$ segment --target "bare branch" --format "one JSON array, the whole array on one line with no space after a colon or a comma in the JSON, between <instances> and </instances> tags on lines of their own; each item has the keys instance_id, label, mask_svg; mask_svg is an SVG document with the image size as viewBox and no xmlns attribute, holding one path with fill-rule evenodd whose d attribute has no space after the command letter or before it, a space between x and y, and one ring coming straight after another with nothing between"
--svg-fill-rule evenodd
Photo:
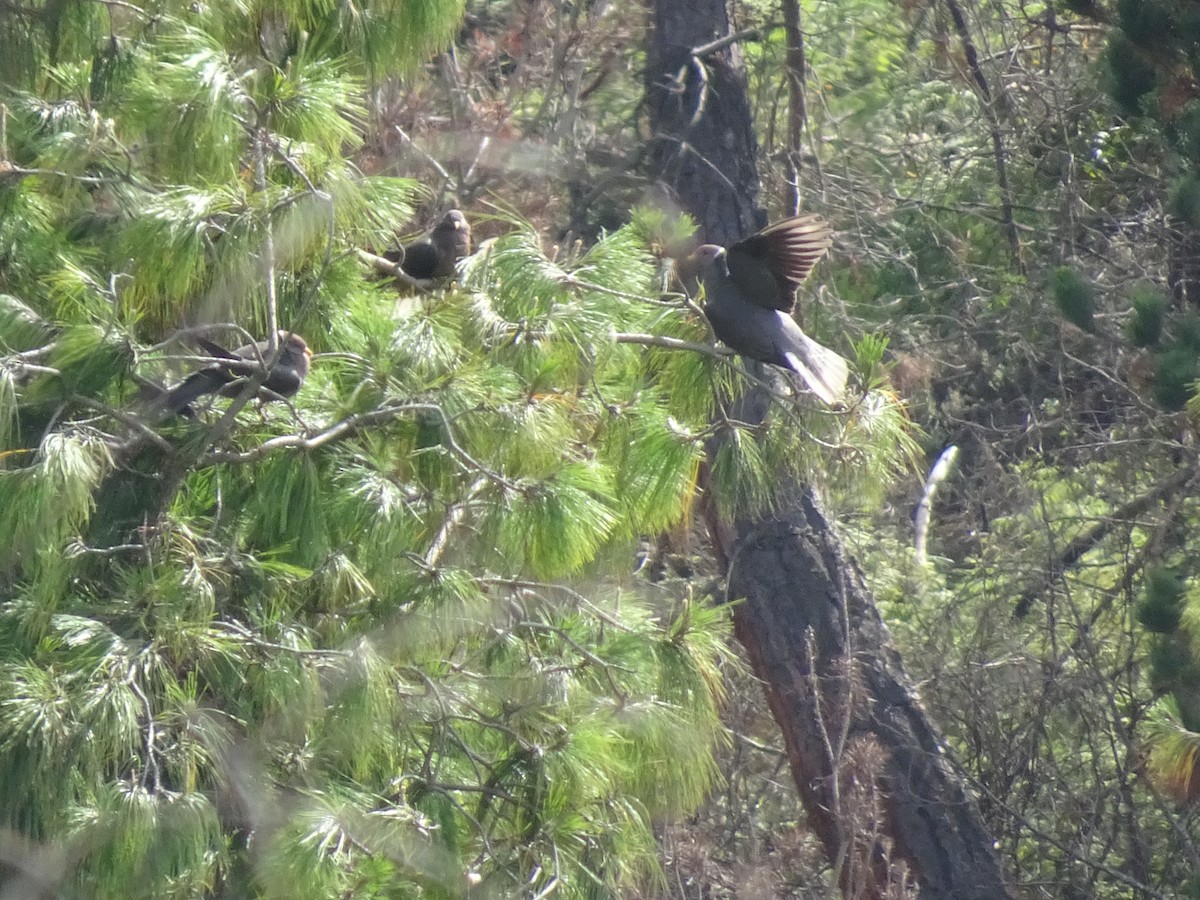
<instances>
[{"instance_id":1,"label":"bare branch","mask_svg":"<svg viewBox=\"0 0 1200 900\"><path fill-rule=\"evenodd\" d=\"M387 259L368 252L364 250L359 249L355 252L360 259L370 265L382 274L390 276L420 292L429 292L436 283L433 279L417 279L404 272L401 266Z\"/></svg>"},{"instance_id":2,"label":"bare branch","mask_svg":"<svg viewBox=\"0 0 1200 900\"><path fill-rule=\"evenodd\" d=\"M432 413L438 416L443 428L443 441L452 454L468 469L479 473L507 489L516 492L523 490L522 486L508 479L478 461L455 441L449 419L439 405L431 403L401 403L385 405L368 412L353 414L315 434L310 435L290 434L269 439L249 451L217 451L204 454L199 460L201 464L220 462L239 464L250 463L264 458L274 452L289 449L306 451L313 450L357 433L369 426L380 424L409 413Z\"/></svg>"},{"instance_id":3,"label":"bare branch","mask_svg":"<svg viewBox=\"0 0 1200 900\"><path fill-rule=\"evenodd\" d=\"M742 41L756 41L761 40L761 32L755 27L734 32L711 42L694 48L690 51L693 57L702 58L717 52L734 43Z\"/></svg>"}]
</instances>

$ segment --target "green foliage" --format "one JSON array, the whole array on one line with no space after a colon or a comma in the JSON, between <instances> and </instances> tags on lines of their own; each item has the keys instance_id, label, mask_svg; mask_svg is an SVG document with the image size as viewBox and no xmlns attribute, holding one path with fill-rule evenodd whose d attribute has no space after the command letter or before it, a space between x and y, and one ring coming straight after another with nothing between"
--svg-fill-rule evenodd
<instances>
[{"instance_id":1,"label":"green foliage","mask_svg":"<svg viewBox=\"0 0 1200 900\"><path fill-rule=\"evenodd\" d=\"M1188 173L1179 180L1172 191L1168 205L1169 212L1194 228L1200 227L1200 178L1194 173Z\"/></svg>"},{"instance_id":2,"label":"green foliage","mask_svg":"<svg viewBox=\"0 0 1200 900\"><path fill-rule=\"evenodd\" d=\"M5 350L12 352L35 348L49 336L50 330L47 321L17 297L0 294L0 338Z\"/></svg>"},{"instance_id":3,"label":"green foliage","mask_svg":"<svg viewBox=\"0 0 1200 900\"><path fill-rule=\"evenodd\" d=\"M1174 143L1186 159L1193 165L1200 163L1200 101L1193 100L1187 103L1185 107L1171 119L1171 132ZM1189 218L1188 222L1194 221Z\"/></svg>"},{"instance_id":4,"label":"green foliage","mask_svg":"<svg viewBox=\"0 0 1200 900\"><path fill-rule=\"evenodd\" d=\"M8 146L22 165L51 172L0 182L0 312L5 363L0 374L0 598L0 781L8 785L2 823L35 840L78 849L53 877L66 896L193 895L219 886L237 896L457 895L468 872L507 892L530 882L574 896L612 895L656 878L652 821L694 808L713 782L724 616L658 609L616 588L637 535L678 523L687 512L708 419L678 413L712 409L712 384L694 377L693 353L646 354L613 338L620 329L681 329L684 315L651 302L655 265L636 231L615 232L579 256L549 261L530 227L518 227L469 264L463 289L422 296L408 313L357 262L355 247L382 245L411 214L413 182L361 175L345 155L362 142L364 76L414 67L457 26L461 5L427 2L340 10L304 3L164 8L153 30L136 25L93 47L59 40L53 85L67 97L9 93ZM164 341L181 322L231 321L261 336L269 313L325 351L295 402L245 410L222 429L223 397L191 423L151 413L145 399L193 368L186 341ZM708 399L672 398L662 383L691 381Z\"/></svg>"},{"instance_id":5,"label":"green foliage","mask_svg":"<svg viewBox=\"0 0 1200 900\"><path fill-rule=\"evenodd\" d=\"M1155 365L1153 387L1156 400L1167 410L1177 410L1193 402L1194 386L1200 374L1200 316L1192 310L1175 317L1171 325L1174 334L1172 339L1154 358Z\"/></svg>"},{"instance_id":6,"label":"green foliage","mask_svg":"<svg viewBox=\"0 0 1200 900\"><path fill-rule=\"evenodd\" d=\"M1192 396L1194 383L1200 375L1200 367L1196 351L1185 343L1177 342L1156 356L1153 389L1155 399L1161 407L1169 411L1181 410Z\"/></svg>"},{"instance_id":7,"label":"green foliage","mask_svg":"<svg viewBox=\"0 0 1200 900\"><path fill-rule=\"evenodd\" d=\"M974 8L963 33L942 7L888 7L852 0L833 6L804 4L807 120L797 167L777 75L786 65L777 35L748 47L759 135L769 160L764 192L774 214L787 205L794 178L806 208L818 208L837 224L833 267L817 270L818 312L805 308L805 326L829 314L845 332L889 334L894 384L937 447L953 440L964 448L963 480L945 486L932 507L930 565L913 564L911 512L920 484L914 473L887 515L841 517L900 647L960 760L986 796L1003 793L1007 801L984 812L1019 880L1051 893L1114 898L1132 887L1100 876L1069 874L1080 860L1127 866L1133 846L1153 847L1138 878L1168 895L1189 877L1191 862L1174 863L1193 838L1191 807L1164 806L1134 773L1156 735L1144 727L1155 687L1181 708L1174 727L1192 723L1192 602L1141 612L1162 627L1181 619L1170 646L1131 621L1144 603L1136 584L1160 565L1191 577L1197 505L1174 475L1191 467L1192 415L1162 415L1148 395L1174 413L1193 397L1200 346L1194 327L1195 272L1196 51L1190 2L1068 3L1032 42L1023 11L1004 3ZM1089 289L1055 296L1053 262L1067 259ZM1080 818L1106 821L1106 842L1077 841ZM1004 59L980 53L977 68L961 54L967 43L1006 47ZM762 5L743 8L743 27L771 22ZM1097 801L1122 784L1128 814ZM1077 26L1067 7L1090 17L1071 41L1056 29ZM1028 619L1013 621L1013 606L1026 597L1034 604ZM1058 315L1098 337L1052 327ZM1085 33L1103 35L1109 44L1100 58ZM1095 104L1096 87L1107 87L1116 103ZM1153 491L1164 478L1176 485L1163 495ZM1010 223L1021 250L1008 252ZM783 798L777 821L793 811Z\"/></svg>"},{"instance_id":8,"label":"green foliage","mask_svg":"<svg viewBox=\"0 0 1200 900\"><path fill-rule=\"evenodd\" d=\"M1160 692L1169 692L1178 685L1191 664L1191 657L1185 642L1178 637L1172 636L1168 638L1156 641L1152 646L1150 654L1150 677L1152 685Z\"/></svg>"},{"instance_id":9,"label":"green foliage","mask_svg":"<svg viewBox=\"0 0 1200 900\"><path fill-rule=\"evenodd\" d=\"M1155 49L1159 47L1164 36L1173 32L1173 22L1169 4L1156 0L1118 0L1116 6L1121 32L1135 45L1149 49Z\"/></svg>"},{"instance_id":10,"label":"green foliage","mask_svg":"<svg viewBox=\"0 0 1200 900\"><path fill-rule=\"evenodd\" d=\"M1131 304L1133 315L1126 327L1126 333L1129 339L1136 347L1151 347L1157 344L1162 334L1169 303L1167 297L1158 289L1151 285L1138 285L1131 294Z\"/></svg>"},{"instance_id":11,"label":"green foliage","mask_svg":"<svg viewBox=\"0 0 1200 900\"><path fill-rule=\"evenodd\" d=\"M1076 271L1066 266L1059 266L1050 273L1049 287L1061 315L1069 322L1086 331L1092 331L1096 302L1094 285Z\"/></svg>"},{"instance_id":12,"label":"green foliage","mask_svg":"<svg viewBox=\"0 0 1200 900\"><path fill-rule=\"evenodd\" d=\"M867 339L858 353L869 385L846 412L820 409L777 373L660 340L709 341L705 320L664 292L653 249L685 238L688 223L657 221L647 210L587 248L547 254L534 227L515 220L463 266L460 285L401 299L359 261L358 248L383 246L410 218L419 186L401 178L362 175L350 157L364 144L366 89L389 71L413 72L460 27L462 3L216 2L114 10L72 1L19 28L0 15L0 41L20 37L45 71L10 81L0 98L7 112L0 181L0 673L0 824L40 846L66 849L47 889L68 896L458 896L470 880L498 896L533 891L571 897L620 896L660 886L653 826L693 810L713 786L727 658L727 611L630 587L629 564L639 536L688 525L709 438L720 429L731 447L702 486L729 518L772 506L781 483L822 478L846 495L868 496L904 465L908 425L902 404L876 380L884 342ZM302 390L285 404L216 396L186 420L155 405L163 390L200 366L185 324L236 343L266 335L269 322L304 334L318 354ZM767 382L765 425L749 429L736 413L757 382Z\"/></svg>"},{"instance_id":13,"label":"green foliage","mask_svg":"<svg viewBox=\"0 0 1200 900\"><path fill-rule=\"evenodd\" d=\"M1129 115L1140 115L1143 111L1144 98L1157 86L1157 78L1155 70L1138 49L1132 40L1121 31L1113 31L1104 55L1108 77L1108 91L1123 112ZM1140 6L1140 0L1126 0L1126 6Z\"/></svg>"},{"instance_id":14,"label":"green foliage","mask_svg":"<svg viewBox=\"0 0 1200 900\"><path fill-rule=\"evenodd\" d=\"M855 367L862 377L863 383L869 387L877 387L881 382L884 375L883 364L888 344L888 336L881 334L868 334L863 336L855 346Z\"/></svg>"},{"instance_id":15,"label":"green foliage","mask_svg":"<svg viewBox=\"0 0 1200 900\"><path fill-rule=\"evenodd\" d=\"M1197 779L1200 774L1200 733L1194 720L1190 725L1184 722L1185 714L1176 701L1165 697L1152 708L1147 730L1151 748L1148 767L1153 777L1181 801L1195 800L1200 784Z\"/></svg>"},{"instance_id":16,"label":"green foliage","mask_svg":"<svg viewBox=\"0 0 1200 900\"><path fill-rule=\"evenodd\" d=\"M1170 634L1178 628L1182 617L1182 605L1184 597L1184 585L1178 574L1170 569L1156 567L1147 571L1144 595L1137 609L1137 620L1149 631L1161 634Z\"/></svg>"},{"instance_id":17,"label":"green foliage","mask_svg":"<svg viewBox=\"0 0 1200 900\"><path fill-rule=\"evenodd\" d=\"M433 294L404 315L360 272L295 263L297 283L316 276L279 314L331 321L330 346L355 350L318 361L293 411L280 403L238 418L227 441L204 456L208 422L145 421L165 447L102 410L126 405L128 377L150 377L169 361L138 337L151 320L130 315L128 333L103 326L95 301L54 306L54 327L23 304L9 303L16 341L48 344L49 372L13 379L6 403L20 416L49 396L60 406L39 448L25 448L22 428L7 429L5 451L25 465L0 472L4 529L21 537L7 545L0 702L6 708L0 767L25 787L7 805L6 824L43 839L90 841L94 829L105 835L65 878L107 897L136 878L151 886L241 883L244 894L329 895L373 875L381 889L453 884L487 841L481 876L505 884L527 881L534 868L565 884L615 886L655 878L651 817L672 816L699 803L711 781L722 616L655 614L635 597L544 582L597 569L641 533L680 521L693 488L706 419L679 418L670 407L709 410L705 404L674 403L655 378L690 364L691 353L644 354L614 339L617 328L661 326L663 307L634 299L649 294L654 266L631 232L615 232L579 258L549 262L528 229L518 229L469 264L464 290ZM258 214L252 193L241 210L202 204L195 226L221 221L221 240L236 243L236 218ZM160 216L130 213L131 228L189 216L188 194L166 188ZM254 852L261 862L250 874L232 828L258 833L261 814L281 822ZM303 452L285 442L301 428L332 437ZM344 247L363 225L333 216L334 239ZM218 818L214 810L236 795L250 807ZM175 287L184 298L204 288L188 275ZM142 263L162 250L148 238L135 259ZM202 239L192 246L202 272L209 249ZM190 230L179 227L175 246L186 255ZM354 414L374 416L370 428L354 425ZM667 767L687 746L687 767Z\"/></svg>"}]
</instances>

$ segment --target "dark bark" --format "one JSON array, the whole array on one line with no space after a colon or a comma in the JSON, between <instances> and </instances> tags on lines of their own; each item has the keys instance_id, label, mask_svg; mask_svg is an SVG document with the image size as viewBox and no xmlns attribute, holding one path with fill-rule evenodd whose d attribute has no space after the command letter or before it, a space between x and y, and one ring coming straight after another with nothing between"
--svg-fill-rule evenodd
<instances>
[{"instance_id":1,"label":"dark bark","mask_svg":"<svg viewBox=\"0 0 1200 900\"><path fill-rule=\"evenodd\" d=\"M648 166L651 174L699 223L701 241L727 245L765 225L765 213L757 208L759 178L756 165L757 149L738 42L729 42L714 50L707 46L730 31L725 0L658 1L654 4L654 31L648 56L646 96L652 129Z\"/></svg>"},{"instance_id":2,"label":"dark bark","mask_svg":"<svg viewBox=\"0 0 1200 900\"><path fill-rule=\"evenodd\" d=\"M783 733L791 767L810 825L821 840L846 897L883 898L892 886L916 877L925 899L966 900L1014 897L974 801L948 763L939 737L924 712L862 578L808 490L798 488L771 517L732 523L718 521L711 502L706 511L716 553L727 572L730 596L744 601L733 607L735 631L764 686L772 712ZM697 218L705 240L728 244L761 226L755 143L745 86L733 43L699 57L691 51L724 36L729 27L723 0L656 0L647 84L655 172L685 210ZM744 397L736 419L761 423L770 402L763 394Z\"/></svg>"},{"instance_id":3,"label":"dark bark","mask_svg":"<svg viewBox=\"0 0 1200 900\"><path fill-rule=\"evenodd\" d=\"M809 491L803 491L777 516L716 529L729 560L729 596L745 599L732 609L736 634L748 652L784 738L791 768L810 823L836 868L845 897L884 897L892 886L914 875L921 887L921 897L966 900L1012 896L989 835L975 803L946 759L940 738L926 715L856 565L847 558L839 539Z\"/></svg>"}]
</instances>

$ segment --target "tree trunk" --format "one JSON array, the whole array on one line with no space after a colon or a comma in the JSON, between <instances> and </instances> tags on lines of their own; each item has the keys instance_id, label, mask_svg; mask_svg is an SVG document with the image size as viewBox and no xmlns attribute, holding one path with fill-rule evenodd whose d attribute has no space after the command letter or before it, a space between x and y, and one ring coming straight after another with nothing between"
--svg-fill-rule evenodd
<instances>
[{"instance_id":1,"label":"tree trunk","mask_svg":"<svg viewBox=\"0 0 1200 900\"><path fill-rule=\"evenodd\" d=\"M974 801L945 759L938 735L925 714L857 567L850 561L809 490L799 488L772 518L720 523L711 504L706 512L716 552L725 564L730 596L745 600L733 608L735 631L765 689L770 707L783 734L794 779L811 826L822 841L846 898L884 898L915 876L925 900L969 900L1014 897ZM728 243L758 228L756 152L749 107L735 43L713 50L703 47L726 35L729 25L723 0L656 0L646 89L654 137L651 152L655 174L698 221L705 240ZM768 409L765 397L746 396L737 418L750 423L760 422Z\"/></svg>"},{"instance_id":2,"label":"tree trunk","mask_svg":"<svg viewBox=\"0 0 1200 900\"><path fill-rule=\"evenodd\" d=\"M724 0L659 0L654 5L654 28L648 55L646 95L652 126L649 167L652 175L672 193L672 197L698 220L702 241L727 244L765 225L765 213L757 208L759 178L756 163L757 151L740 52L735 41L713 50L707 46L726 36L730 28Z\"/></svg>"},{"instance_id":3,"label":"tree trunk","mask_svg":"<svg viewBox=\"0 0 1200 900\"><path fill-rule=\"evenodd\" d=\"M810 824L824 844L846 897L900 896L890 890L915 874L923 898L970 900L1013 896L975 803L945 758L940 738L926 715L856 565L850 560L811 492L804 489L778 516L716 528L717 541L728 566L729 595L745 600L733 608L734 629L764 684L769 706L782 731L791 768Z\"/></svg>"}]
</instances>

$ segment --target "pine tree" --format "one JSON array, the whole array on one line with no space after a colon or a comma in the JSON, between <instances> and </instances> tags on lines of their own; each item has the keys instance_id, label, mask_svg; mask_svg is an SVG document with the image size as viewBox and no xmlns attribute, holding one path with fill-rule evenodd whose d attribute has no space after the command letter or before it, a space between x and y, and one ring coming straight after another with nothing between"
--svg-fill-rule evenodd
<instances>
[{"instance_id":1,"label":"pine tree","mask_svg":"<svg viewBox=\"0 0 1200 900\"><path fill-rule=\"evenodd\" d=\"M70 897L461 895L469 884L491 896L555 889L560 896L597 896L658 877L651 823L693 807L711 784L724 659L722 610L633 592L622 584L636 538L685 515L714 398L732 371L724 358L637 344L644 334L700 337L700 324L658 302L644 224L611 234L586 252L553 262L521 223L463 271L461 286L398 309L393 291L370 277L353 250L383 243L409 215L417 187L401 179L362 176L347 159L361 137L365 80L412 66L447 37L461 12L452 3L368 7L354 20L322 4L168 4L153 13L68 3L60 16L4 35L28 56L7 94L0 189L0 341L0 778L6 846L5 882ZM200 364L190 332L215 325L209 336L235 344L286 329L305 335L318 355L301 392L286 404L219 398L189 419L152 413L154 395ZM782 457L798 438L786 428L762 452Z\"/></svg>"}]
</instances>

